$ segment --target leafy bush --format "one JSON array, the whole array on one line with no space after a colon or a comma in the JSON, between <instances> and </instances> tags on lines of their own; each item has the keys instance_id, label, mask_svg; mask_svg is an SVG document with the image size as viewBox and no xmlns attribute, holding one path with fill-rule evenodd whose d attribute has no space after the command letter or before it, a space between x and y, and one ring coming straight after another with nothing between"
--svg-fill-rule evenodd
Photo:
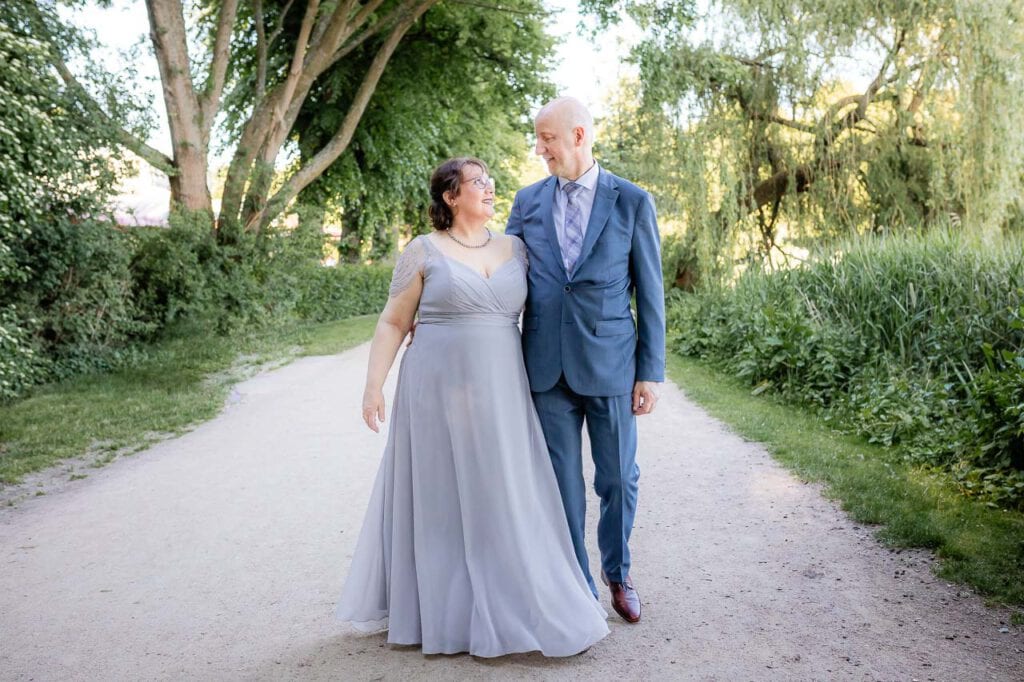
<instances>
[{"instance_id":1,"label":"leafy bush","mask_svg":"<svg viewBox=\"0 0 1024 682\"><path fill-rule=\"evenodd\" d=\"M0 310L0 401L21 397L31 385L92 371L101 371L132 364L146 356L148 344L170 326L185 322L226 335L242 328L287 324L304 320L321 322L380 311L386 302L391 269L383 266L345 265L331 268L320 265L324 235L309 228L241 235L221 242L204 214L173 213L167 228L133 228L126 233L103 221L54 221L45 229L35 230L14 246L15 259L36 276L19 285L0 282L15 304Z\"/></svg>"},{"instance_id":2,"label":"leafy bush","mask_svg":"<svg viewBox=\"0 0 1024 682\"><path fill-rule=\"evenodd\" d=\"M30 385L36 382L39 373L36 356L30 342L30 336L19 320L14 306L8 306L0 310L0 401L18 396Z\"/></svg>"},{"instance_id":3,"label":"leafy bush","mask_svg":"<svg viewBox=\"0 0 1024 682\"><path fill-rule=\"evenodd\" d=\"M820 258L793 270L771 272L749 269L730 287L709 288L692 295L674 292L669 296L671 342L680 353L704 358L751 383L755 392L773 391L788 400L821 409L826 417L847 424L872 441L892 447L909 460L952 472L965 491L1004 505L1024 506L1024 253L1020 239L1006 237L985 244L945 232L922 237L874 239L850 244L833 256Z\"/></svg>"},{"instance_id":4,"label":"leafy bush","mask_svg":"<svg viewBox=\"0 0 1024 682\"><path fill-rule=\"evenodd\" d=\"M365 271L355 266L334 271L320 267L324 238L315 221L299 220L299 229L274 229L231 235L214 232L210 215L174 211L168 228L119 228L110 217L108 208L122 164L111 158L118 146L112 130L84 108L75 90L66 87L51 66L51 50L60 50L65 61L88 52L90 41L60 22L52 7L9 2L0 7L0 401L18 398L33 384L132 364L147 354L146 345L170 324L185 321L226 334L240 327L287 323L301 317L324 320L379 310L386 299L387 270L378 268ZM116 79L99 79L117 123L136 129L127 113L138 110L128 97L117 97ZM48 44L32 36L61 33L60 46Z\"/></svg>"},{"instance_id":5,"label":"leafy bush","mask_svg":"<svg viewBox=\"0 0 1024 682\"><path fill-rule=\"evenodd\" d=\"M49 63L49 47L35 39L26 21L16 21L23 6L13 5L0 13L0 298L3 303L0 361L0 398L11 398L33 383L121 364L133 355L130 339L143 330L130 295L131 277L127 267L132 250L131 238L114 228L104 208L117 178L108 154L109 136L82 116L75 99L64 88Z\"/></svg>"},{"instance_id":6,"label":"leafy bush","mask_svg":"<svg viewBox=\"0 0 1024 682\"><path fill-rule=\"evenodd\" d=\"M380 311L386 302L391 269L383 266L342 265L328 268L320 264L325 237L318 231L305 227L287 231L268 230L260 234L243 233L225 243L218 243L206 215L175 214L168 229L156 228L143 233L132 266L135 279L135 296L144 319L160 327L184 317L200 319L224 333L241 326L287 323L292 320L330 321Z\"/></svg>"},{"instance_id":7,"label":"leafy bush","mask_svg":"<svg viewBox=\"0 0 1024 682\"><path fill-rule=\"evenodd\" d=\"M179 218L175 213L168 228L138 227L136 233L137 245L131 264L133 279L133 292L141 318L158 329L181 318L203 312L208 304L207 271L203 264L216 248L208 222Z\"/></svg>"},{"instance_id":8,"label":"leafy bush","mask_svg":"<svg viewBox=\"0 0 1024 682\"><path fill-rule=\"evenodd\" d=\"M387 301L392 269L384 266L365 266L340 265L330 268L323 267L309 273L301 285L301 295L295 311L301 318L320 322L380 312Z\"/></svg>"}]
</instances>

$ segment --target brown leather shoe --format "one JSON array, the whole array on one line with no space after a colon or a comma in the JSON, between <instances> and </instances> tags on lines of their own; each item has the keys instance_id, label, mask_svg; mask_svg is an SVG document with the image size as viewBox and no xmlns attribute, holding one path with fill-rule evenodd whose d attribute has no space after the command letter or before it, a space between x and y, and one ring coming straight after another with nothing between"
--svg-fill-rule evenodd
<instances>
[{"instance_id":1,"label":"brown leather shoe","mask_svg":"<svg viewBox=\"0 0 1024 682\"><path fill-rule=\"evenodd\" d=\"M601 578L605 585L609 586L611 593L611 601L613 608L622 618L631 623L639 622L641 615L641 604L639 596L629 576L621 583L609 581L606 574L602 570Z\"/></svg>"}]
</instances>

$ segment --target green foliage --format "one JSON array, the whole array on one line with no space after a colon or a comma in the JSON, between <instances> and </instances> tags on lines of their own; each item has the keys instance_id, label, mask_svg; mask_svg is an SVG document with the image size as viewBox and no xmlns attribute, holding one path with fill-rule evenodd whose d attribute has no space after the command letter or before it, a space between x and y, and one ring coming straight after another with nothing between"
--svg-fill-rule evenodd
<instances>
[{"instance_id":1,"label":"green foliage","mask_svg":"<svg viewBox=\"0 0 1024 682\"><path fill-rule=\"evenodd\" d=\"M114 229L104 208L116 179L107 155L110 137L84 117L73 94L68 92L49 65L49 47L31 37L35 30L55 23L52 6L43 11L31 3L6 3L0 11L0 298L5 305L0 326L0 399L16 396L32 383L120 365L135 357L129 339L145 330L136 318L128 267L131 251L130 237ZM65 45L69 50L81 43L78 35L69 31Z\"/></svg>"},{"instance_id":2,"label":"green foliage","mask_svg":"<svg viewBox=\"0 0 1024 682\"><path fill-rule=\"evenodd\" d=\"M15 306L8 306L0 310L0 403L20 395L29 386L36 382L39 375L38 361L31 344L31 338L19 319Z\"/></svg>"},{"instance_id":3,"label":"green foliage","mask_svg":"<svg viewBox=\"0 0 1024 682\"><path fill-rule=\"evenodd\" d=\"M554 95L546 76L553 39L543 31L544 8L538 0L515 0L503 4L501 11L484 10L473 4L441 3L431 8L410 30L395 51L346 152L301 194L300 202L323 209L319 219L344 226L339 250L344 261L377 260L394 252L401 232L419 232L426 228L429 177L433 169L448 156L477 155L492 165L499 192L512 199L515 176L506 161L519 158L530 123L528 113L539 99ZM292 132L299 150L295 163L306 162L336 134L380 43L372 39L335 64L314 85ZM236 65L237 88L228 96L229 126L243 122L256 68L253 56L241 54ZM288 40L298 26L285 22Z\"/></svg>"},{"instance_id":4,"label":"green foliage","mask_svg":"<svg viewBox=\"0 0 1024 682\"><path fill-rule=\"evenodd\" d=\"M659 8L682 7L679 20L653 25L631 56L639 69L639 82L624 82L601 134L601 157L655 193L661 216L684 226L688 257L673 277L684 289L702 279L730 280L737 265L754 260L774 264L791 259L803 248L860 234L920 230L951 221L973 230L1017 229L1024 186L1024 131L1017 121L1024 81L1024 19L1019 2L956 0L866 3L757 0L718 0L686 15L687 2L590 0L586 5L607 21L615 17L608 8L623 8L639 18Z\"/></svg>"},{"instance_id":5,"label":"green foliage","mask_svg":"<svg viewBox=\"0 0 1024 682\"><path fill-rule=\"evenodd\" d=\"M139 243L132 261L135 299L138 303L141 318L158 328L182 318L203 312L209 303L207 287L207 271L203 264L212 259L217 248L207 220L194 220L175 212L168 228L137 228L136 233Z\"/></svg>"},{"instance_id":6,"label":"green foliage","mask_svg":"<svg viewBox=\"0 0 1024 682\"><path fill-rule=\"evenodd\" d=\"M159 328L181 319L200 320L225 334L241 327L286 324L296 319L324 322L380 311L387 300L391 269L377 266L321 266L326 236L308 226L295 229L271 228L258 233L242 233L229 243L220 243L209 229L208 216L202 213L174 212L170 227L144 230L133 263L135 294L143 319Z\"/></svg>"},{"instance_id":7,"label":"green foliage","mask_svg":"<svg viewBox=\"0 0 1024 682\"><path fill-rule=\"evenodd\" d=\"M295 312L304 320L323 322L380 312L387 301L392 269L384 266L365 266L343 264L330 268L319 268L301 282L301 293Z\"/></svg>"},{"instance_id":8,"label":"green foliage","mask_svg":"<svg viewBox=\"0 0 1024 682\"><path fill-rule=\"evenodd\" d=\"M951 471L968 494L979 494L996 503L1024 507L1024 255L1024 246L1018 238L997 239L990 243L975 242L959 236L939 233L930 236L853 242L835 254L791 270L769 272L752 266L731 286L709 287L695 295L673 292L669 305L674 347L684 354L705 358L743 379L758 393L771 390L789 400L818 408L828 417L850 425L872 442L894 447L910 461Z\"/></svg>"},{"instance_id":9,"label":"green foliage","mask_svg":"<svg viewBox=\"0 0 1024 682\"><path fill-rule=\"evenodd\" d=\"M131 339L148 332L148 326L137 318L131 291L132 284L129 266L132 245L130 236L114 228L110 222L87 219L78 222L67 220L53 220L17 244L18 260L33 273L32 279L21 286L9 288L12 300L32 317L24 323L32 333L39 356L49 358L47 376L52 379L89 371L110 369L131 360L135 352L131 347Z\"/></svg>"}]
</instances>

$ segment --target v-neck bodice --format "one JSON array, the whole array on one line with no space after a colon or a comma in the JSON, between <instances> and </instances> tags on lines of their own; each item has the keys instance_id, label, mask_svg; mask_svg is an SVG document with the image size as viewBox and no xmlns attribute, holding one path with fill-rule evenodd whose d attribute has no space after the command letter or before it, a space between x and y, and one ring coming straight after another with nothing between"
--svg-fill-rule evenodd
<instances>
[{"instance_id":1,"label":"v-neck bodice","mask_svg":"<svg viewBox=\"0 0 1024 682\"><path fill-rule=\"evenodd\" d=\"M419 322L423 324L516 324L526 299L526 273L525 248L517 237L513 250L513 256L499 265L488 277L469 265L445 253L425 235L416 238L421 244L410 244L408 248L416 247L422 250L424 259L422 268L423 286L419 307Z\"/></svg>"}]
</instances>

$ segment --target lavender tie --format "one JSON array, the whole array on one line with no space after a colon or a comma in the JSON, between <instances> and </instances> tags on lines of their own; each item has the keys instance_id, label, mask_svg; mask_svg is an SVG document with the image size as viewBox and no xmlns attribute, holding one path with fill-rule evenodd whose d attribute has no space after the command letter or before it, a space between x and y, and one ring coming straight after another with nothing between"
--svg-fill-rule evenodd
<instances>
[{"instance_id":1,"label":"lavender tie","mask_svg":"<svg viewBox=\"0 0 1024 682\"><path fill-rule=\"evenodd\" d=\"M567 201L564 220L565 246L564 258L568 272L572 272L580 254L583 238L582 212L577 195L583 186L574 182L567 182L562 188L567 196Z\"/></svg>"}]
</instances>

